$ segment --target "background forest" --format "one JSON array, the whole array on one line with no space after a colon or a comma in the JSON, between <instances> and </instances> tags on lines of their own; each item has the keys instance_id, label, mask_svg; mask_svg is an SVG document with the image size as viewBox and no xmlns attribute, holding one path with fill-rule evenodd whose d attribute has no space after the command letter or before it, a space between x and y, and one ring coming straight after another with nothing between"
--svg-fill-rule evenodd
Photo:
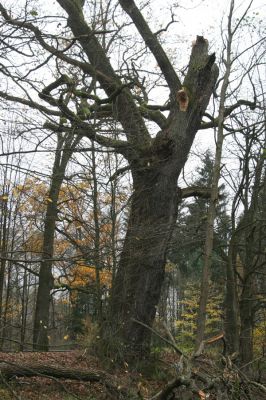
<instances>
[{"instance_id":1,"label":"background forest","mask_svg":"<svg viewBox=\"0 0 266 400\"><path fill-rule=\"evenodd\" d=\"M265 8L260 0L217 2L216 19L207 27L200 17L198 36L194 36L195 12L207 20L211 2L176 2L116 0L50 0L45 4L37 0L6 1L0 2L0 111L0 352L62 351L86 348L98 355L107 356L119 364L138 361L165 350L167 343L182 357L209 353L210 357L230 357L243 372L262 385L265 380L266 324L266 275L265 66Z\"/></svg>"}]
</instances>

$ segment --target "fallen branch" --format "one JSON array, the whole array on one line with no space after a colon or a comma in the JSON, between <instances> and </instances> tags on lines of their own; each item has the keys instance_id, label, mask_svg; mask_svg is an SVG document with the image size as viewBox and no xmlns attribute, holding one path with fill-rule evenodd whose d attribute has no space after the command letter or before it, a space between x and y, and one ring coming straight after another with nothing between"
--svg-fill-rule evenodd
<instances>
[{"instance_id":1,"label":"fallen branch","mask_svg":"<svg viewBox=\"0 0 266 400\"><path fill-rule=\"evenodd\" d=\"M258 388L265 393L266 393L266 387L262 384L258 382L254 381L249 381L250 383L251 384L256 387Z\"/></svg>"},{"instance_id":2,"label":"fallen branch","mask_svg":"<svg viewBox=\"0 0 266 400\"><path fill-rule=\"evenodd\" d=\"M1 375L6 379L11 379L15 377L32 377L38 375L46 377L51 377L69 379L78 380L83 381L96 382L102 381L106 379L104 376L98 373L90 372L79 370L55 367L42 364L35 364L31 365L27 364L17 364L8 362L8 363L4 360L0 360L0 367Z\"/></svg>"},{"instance_id":3,"label":"fallen branch","mask_svg":"<svg viewBox=\"0 0 266 400\"><path fill-rule=\"evenodd\" d=\"M191 386L190 385L190 381L182 377L178 378L177 378L167 384L161 391L156 394L151 398L148 400L164 400L168 399L168 397L172 392L174 389L178 387L183 385L187 387Z\"/></svg>"},{"instance_id":4,"label":"fallen branch","mask_svg":"<svg viewBox=\"0 0 266 400\"><path fill-rule=\"evenodd\" d=\"M17 377L32 377L37 376L52 379L57 381L57 379L68 379L87 382L98 382L104 385L109 392L115 396L112 398L127 398L128 396L126 390L120 389L113 383L108 375L102 372L94 372L81 370L77 369L61 368L43 364L19 364L0 359L0 378L4 382Z\"/></svg>"},{"instance_id":5,"label":"fallen branch","mask_svg":"<svg viewBox=\"0 0 266 400\"><path fill-rule=\"evenodd\" d=\"M204 351L206 345L209 345L215 343L220 340L222 340L224 348L223 351L224 356L226 352L226 344L224 336L224 335L223 331L222 333L208 339L202 341L197 349L194 354L194 357L199 357Z\"/></svg>"},{"instance_id":6,"label":"fallen branch","mask_svg":"<svg viewBox=\"0 0 266 400\"><path fill-rule=\"evenodd\" d=\"M20 376L14 374L10 377L3 374L2 372L5 368L1 366L2 362L6 364L6 367L8 367L14 371L14 365L15 367L19 367L21 366L17 364L9 361L4 360L0 360L0 383L1 381L5 384L4 385L11 389L11 387L7 381L18 376ZM48 378L56 382L63 390L74 398L78 399L79 400L79 397L74 394L75 393L70 392L66 386L56 377L48 375L43 374L35 370L30 367L25 367L30 371L32 371L33 375L31 376L39 376L44 378ZM20 400L20 397L17 398Z\"/></svg>"},{"instance_id":7,"label":"fallen branch","mask_svg":"<svg viewBox=\"0 0 266 400\"><path fill-rule=\"evenodd\" d=\"M133 318L132 317L132 321L136 323L145 327L146 328L158 337L163 341L173 348L179 355L184 355L182 351L171 341L167 339L162 336L155 330L148 325L140 321Z\"/></svg>"}]
</instances>

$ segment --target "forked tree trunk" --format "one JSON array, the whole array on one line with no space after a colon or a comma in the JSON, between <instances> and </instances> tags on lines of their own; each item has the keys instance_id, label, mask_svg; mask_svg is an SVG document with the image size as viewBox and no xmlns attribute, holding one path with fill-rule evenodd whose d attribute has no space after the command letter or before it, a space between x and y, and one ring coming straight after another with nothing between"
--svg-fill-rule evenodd
<instances>
[{"instance_id":1,"label":"forked tree trunk","mask_svg":"<svg viewBox=\"0 0 266 400\"><path fill-rule=\"evenodd\" d=\"M133 193L128 228L117 273L112 290L109 318L109 327L105 331L109 349L116 348L115 352L120 351L122 355L142 357L148 354L150 349L150 331L143 326L138 321L150 326L153 324L164 278L164 271L167 248L176 219L178 202L177 180L186 161L196 133L200 124L202 106L206 107L210 96L213 83L217 74L208 79L201 98L204 99L204 105L197 99L187 112L178 111L172 120L172 124L158 134L151 147L140 157L132 161ZM201 69L196 68L194 62L199 49L192 53L190 66L197 77ZM206 43L203 38L198 38L197 45L206 51ZM188 87L196 82L188 75L190 79L184 80ZM209 67L205 64L205 69Z\"/></svg>"},{"instance_id":2,"label":"forked tree trunk","mask_svg":"<svg viewBox=\"0 0 266 400\"><path fill-rule=\"evenodd\" d=\"M119 4L132 20L147 47L151 51L163 74L169 89L169 114L167 118L157 109L155 113L146 106L139 107L128 86L124 84L124 77L115 71L110 62L110 58L85 19L82 8L82 1L57 0L68 15L68 25L77 39L89 61L78 64L84 73L95 77L108 98L103 101L111 104L110 112L113 118L120 123L126 136L126 141L114 141L90 131L90 125L80 123L80 130L100 144L113 147L127 159L131 168L133 179L133 193L128 230L111 296L109 330L105 330L105 337L110 345L114 339L123 353L132 351L144 354L148 351L150 335L145 328L133 319L152 325L154 319L164 277L164 268L167 245L175 222L177 210L177 179L186 162L190 149L213 90L218 74L214 54L208 55L208 41L199 35L193 46L186 76L182 84L155 34L153 34L139 9L133 0L119 0ZM157 134L155 139L152 138L144 121L144 116L153 121L162 129ZM47 88L55 88L55 83Z\"/></svg>"},{"instance_id":3,"label":"forked tree trunk","mask_svg":"<svg viewBox=\"0 0 266 400\"><path fill-rule=\"evenodd\" d=\"M202 106L198 98L188 112L179 111L174 117L171 125L159 133L149 150L138 159L132 160L133 192L128 228L117 273L112 290L108 326L105 331L105 338L112 353L130 356L143 357L149 353L150 347L150 331L143 326L138 321L150 326L153 324L164 278L164 271L167 248L176 219L178 202L177 181L180 173L185 164L196 133L200 125ZM209 74L202 96L206 108L210 96L213 82ZM197 40L199 46L205 48L206 44L201 38ZM187 85L194 83L192 79Z\"/></svg>"}]
</instances>

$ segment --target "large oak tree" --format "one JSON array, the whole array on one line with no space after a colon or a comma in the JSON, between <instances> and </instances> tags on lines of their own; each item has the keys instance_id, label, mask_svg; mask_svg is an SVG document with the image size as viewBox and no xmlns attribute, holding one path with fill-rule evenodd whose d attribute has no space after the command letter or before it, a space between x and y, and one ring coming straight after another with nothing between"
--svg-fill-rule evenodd
<instances>
[{"instance_id":1,"label":"large oak tree","mask_svg":"<svg viewBox=\"0 0 266 400\"><path fill-rule=\"evenodd\" d=\"M143 82L139 82L135 76L127 77L114 68L100 34L92 27L83 10L83 3L78 0L57 0L67 17L67 26L73 37L66 36L65 41L55 35L47 34L41 30L41 24L32 21L36 13L25 14L22 18L14 17L0 2L0 9L6 28L3 32L3 37L10 52L22 53L19 41L19 32L23 41L23 46L39 48L41 53L46 55L46 61L54 58L56 67L55 76L49 85L37 87L39 102L29 95L17 96L5 90L0 91L0 95L4 100L19 103L41 112L49 117L44 126L48 131L67 135L71 132L94 141L101 146L109 148L123 155L127 162L132 175L133 189L128 227L121 254L119 266L111 293L109 317L104 328L104 336L108 343L117 338L121 352L144 354L149 350L150 331L138 322L151 326L154 319L164 277L164 270L167 247L176 219L178 204L181 194L177 187L178 178L187 160L194 138L202 123L202 118L211 97L218 75L214 54L208 54L208 41L199 35L193 45L185 76L182 82L159 41L157 35L151 31L139 8L133 0L118 0L119 5L129 17L149 52L155 59L168 89L169 97L166 105L156 106L146 101L140 105L133 89L138 85L144 92ZM96 122L103 117L119 123L125 138L114 139L98 132ZM82 86L79 80L66 75L67 68L76 70L74 74L82 76ZM157 127L157 135L150 131L148 121L152 121ZM51 287L48 283L45 290L50 291ZM10 73L3 69L6 76L10 77ZM35 328L41 325L35 320ZM49 299L49 293L44 296Z\"/></svg>"}]
</instances>

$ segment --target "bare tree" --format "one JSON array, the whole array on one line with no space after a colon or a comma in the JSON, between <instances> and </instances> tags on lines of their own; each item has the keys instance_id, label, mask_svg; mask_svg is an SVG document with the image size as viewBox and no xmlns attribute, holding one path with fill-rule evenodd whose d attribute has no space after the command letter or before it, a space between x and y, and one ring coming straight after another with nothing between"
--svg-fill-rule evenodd
<instances>
[{"instance_id":1,"label":"bare tree","mask_svg":"<svg viewBox=\"0 0 266 400\"><path fill-rule=\"evenodd\" d=\"M169 96L166 104L158 105L150 104L145 79L141 79L134 66L124 74L122 68L118 69L112 66L108 52L109 46L101 42L102 31L96 25L92 28L80 1L57 0L67 16L67 24L58 36L43 32L40 24L31 22L27 13L20 18L14 18L1 3L0 9L8 34L15 40L19 30L25 37L24 46L29 49L33 44L45 55L43 63L51 59L55 60L58 78L44 87L34 87L43 103L35 101L29 97L15 96L5 91L0 91L0 96L9 101L18 102L46 114L49 119L44 125L47 130L64 134L73 134L91 139L99 146L109 148L125 157L132 175L133 189L128 227L111 293L109 316L103 336L112 352L137 353L143 356L149 349L150 331L144 327L153 323L164 277L165 256L169 239L176 220L178 201L177 181L186 161L195 136L202 123L202 117L208 105L218 74L214 54L208 55L208 41L199 35L193 45L186 75L182 83L162 47L157 34L152 32L134 1L122 0L117 2L132 22L146 48L156 61ZM107 127L109 122L116 120L120 125L121 133L118 138L110 138ZM67 76L64 65L72 68L74 74ZM52 250L47 248L45 253L49 262ZM206 126L218 126L215 118ZM9 45L12 51L21 51L19 47ZM117 347L111 348L114 338L118 340ZM114 46L115 32L110 41ZM46 302L50 285L46 287ZM97 86L97 95L91 91ZM136 96L136 87L141 94ZM237 103L233 109L239 107L241 103ZM231 110L225 110L227 116ZM154 134L155 125L158 131ZM149 130L151 121L153 128Z\"/></svg>"}]
</instances>

